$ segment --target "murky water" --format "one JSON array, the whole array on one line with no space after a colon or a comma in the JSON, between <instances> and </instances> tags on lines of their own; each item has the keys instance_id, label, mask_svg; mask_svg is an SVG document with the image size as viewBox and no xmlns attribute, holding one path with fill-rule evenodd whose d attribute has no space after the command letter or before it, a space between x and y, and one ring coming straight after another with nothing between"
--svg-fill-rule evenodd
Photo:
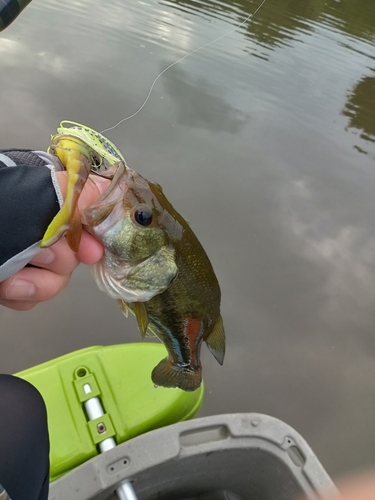
<instances>
[{"instance_id":1,"label":"murky water","mask_svg":"<svg viewBox=\"0 0 375 500\"><path fill-rule=\"evenodd\" d=\"M207 396L201 415L256 411L273 415L292 425L303 435L331 475L375 464L375 85L375 5L373 1L268 0L256 17L223 39L175 65L159 79L145 108L135 117L107 135L123 152L129 165L147 178L158 182L177 209L188 218L212 260L223 291L222 309L227 333L228 350L224 368L219 367L204 347L203 359ZM227 1L87 0L64 2L41 0L32 3L0 39L1 147L45 148L61 119L75 120L101 130L134 113L143 102L155 77L167 66L190 51L233 29L257 7L256 1ZM81 347L140 340L133 319L125 321L116 304L96 289L87 269L79 269L63 295L29 313L0 310L0 371L13 372Z\"/></svg>"}]
</instances>

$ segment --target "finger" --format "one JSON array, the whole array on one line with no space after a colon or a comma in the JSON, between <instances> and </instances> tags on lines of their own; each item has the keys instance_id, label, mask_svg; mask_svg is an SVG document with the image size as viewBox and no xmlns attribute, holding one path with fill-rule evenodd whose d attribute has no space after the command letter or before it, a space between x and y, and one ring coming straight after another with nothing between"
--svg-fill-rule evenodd
<instances>
[{"instance_id":1,"label":"finger","mask_svg":"<svg viewBox=\"0 0 375 500\"><path fill-rule=\"evenodd\" d=\"M91 175L85 185L78 202L79 210L82 211L89 206L93 204L108 187L110 183L110 179L105 179L96 175ZM83 230L80 245L77 255L78 260L86 264L90 265L100 260L103 254L103 246L92 236ZM59 183L63 196L65 196L67 184L67 172L58 172L57 174Z\"/></svg>"},{"instance_id":2,"label":"finger","mask_svg":"<svg viewBox=\"0 0 375 500\"><path fill-rule=\"evenodd\" d=\"M96 175L90 175L83 189L78 202L78 206L81 211L93 204L108 187L111 181ZM57 172L57 176L59 184L63 197L65 198L67 186L67 174L66 170L61 172Z\"/></svg>"},{"instance_id":3,"label":"finger","mask_svg":"<svg viewBox=\"0 0 375 500\"><path fill-rule=\"evenodd\" d=\"M31 260L30 264L43 268L52 270L60 274L70 274L80 262L90 265L100 260L103 254L103 245L86 231L82 231L80 246L77 254L74 254L67 243L65 239L61 239L49 248L44 249Z\"/></svg>"},{"instance_id":4,"label":"finger","mask_svg":"<svg viewBox=\"0 0 375 500\"><path fill-rule=\"evenodd\" d=\"M371 473L364 473L357 476L345 480L338 483L339 492L343 495L341 496L334 497L330 500L374 500L375 496L375 475L372 471Z\"/></svg>"},{"instance_id":5,"label":"finger","mask_svg":"<svg viewBox=\"0 0 375 500\"><path fill-rule=\"evenodd\" d=\"M46 269L41 269L28 267L23 269L0 284L0 303L5 306L16 310L26 310L31 308L40 302L46 301L51 299L64 289L67 285L70 279L70 274L66 275L60 275Z\"/></svg>"},{"instance_id":6,"label":"finger","mask_svg":"<svg viewBox=\"0 0 375 500\"><path fill-rule=\"evenodd\" d=\"M85 231L82 232L81 240L78 252L76 256L79 261L85 264L92 265L100 260L104 252L103 245L91 235Z\"/></svg>"},{"instance_id":7,"label":"finger","mask_svg":"<svg viewBox=\"0 0 375 500\"><path fill-rule=\"evenodd\" d=\"M78 265L79 261L73 251L69 247L65 239L63 238L50 247L43 250L30 261L30 264L53 272L60 275L70 275Z\"/></svg>"},{"instance_id":8,"label":"finger","mask_svg":"<svg viewBox=\"0 0 375 500\"><path fill-rule=\"evenodd\" d=\"M1 300L0 298L0 305L1 305L10 309L18 311L27 311L33 309L38 303L31 302L13 301L9 301Z\"/></svg>"}]
</instances>

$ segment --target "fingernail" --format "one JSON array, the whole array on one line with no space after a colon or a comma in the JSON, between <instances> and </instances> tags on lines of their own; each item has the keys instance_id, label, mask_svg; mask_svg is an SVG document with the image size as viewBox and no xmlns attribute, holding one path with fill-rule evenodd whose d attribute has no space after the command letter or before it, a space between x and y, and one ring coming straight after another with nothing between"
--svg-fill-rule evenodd
<instances>
[{"instance_id":1,"label":"fingernail","mask_svg":"<svg viewBox=\"0 0 375 500\"><path fill-rule=\"evenodd\" d=\"M35 292L35 285L31 282L21 279L14 279L8 287L6 291L6 299L13 300L23 300L31 297Z\"/></svg>"},{"instance_id":2,"label":"fingernail","mask_svg":"<svg viewBox=\"0 0 375 500\"><path fill-rule=\"evenodd\" d=\"M54 261L55 257L55 255L53 251L49 248L45 248L33 258L30 262L32 264L41 265L45 265L50 264Z\"/></svg>"}]
</instances>

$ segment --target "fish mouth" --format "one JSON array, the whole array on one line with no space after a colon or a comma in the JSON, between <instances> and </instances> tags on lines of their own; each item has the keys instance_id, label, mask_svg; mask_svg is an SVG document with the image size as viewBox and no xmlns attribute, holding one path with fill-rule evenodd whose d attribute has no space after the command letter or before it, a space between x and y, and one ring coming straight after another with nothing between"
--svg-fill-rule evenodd
<instances>
[{"instance_id":1,"label":"fish mouth","mask_svg":"<svg viewBox=\"0 0 375 500\"><path fill-rule=\"evenodd\" d=\"M82 211L81 216L81 222L85 230L94 237L100 240L103 234L124 215L124 210L122 204L126 192L129 187L130 181L126 179L124 175L119 178L114 177L110 185L94 203Z\"/></svg>"},{"instance_id":2,"label":"fish mouth","mask_svg":"<svg viewBox=\"0 0 375 500\"><path fill-rule=\"evenodd\" d=\"M125 210L123 207L123 202L129 189L137 191L150 192L150 187L148 181L137 172L128 168L124 162L118 162L114 175L108 187L103 192L101 182L98 188L102 193L98 199L81 213L81 222L87 232L100 239L100 235L125 214Z\"/></svg>"}]
</instances>

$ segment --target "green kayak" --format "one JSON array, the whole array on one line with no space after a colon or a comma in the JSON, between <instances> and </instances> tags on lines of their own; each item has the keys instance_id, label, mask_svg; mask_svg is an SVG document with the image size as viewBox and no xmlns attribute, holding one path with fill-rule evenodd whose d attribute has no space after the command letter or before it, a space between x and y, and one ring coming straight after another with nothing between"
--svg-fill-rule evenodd
<instances>
[{"instance_id":1,"label":"green kayak","mask_svg":"<svg viewBox=\"0 0 375 500\"><path fill-rule=\"evenodd\" d=\"M203 387L191 393L176 389L155 388L150 377L153 368L165 354L165 347L160 344L136 344L91 347L65 355L16 374L34 385L42 394L47 407L51 449L50 455L51 465L50 479L53 481L100 453L100 444L112 437L118 444L155 429L192 418L201 407L203 396ZM104 410L104 415L92 420L88 418L85 404L92 398L99 400ZM90 387L90 393L85 393L85 387Z\"/></svg>"}]
</instances>

